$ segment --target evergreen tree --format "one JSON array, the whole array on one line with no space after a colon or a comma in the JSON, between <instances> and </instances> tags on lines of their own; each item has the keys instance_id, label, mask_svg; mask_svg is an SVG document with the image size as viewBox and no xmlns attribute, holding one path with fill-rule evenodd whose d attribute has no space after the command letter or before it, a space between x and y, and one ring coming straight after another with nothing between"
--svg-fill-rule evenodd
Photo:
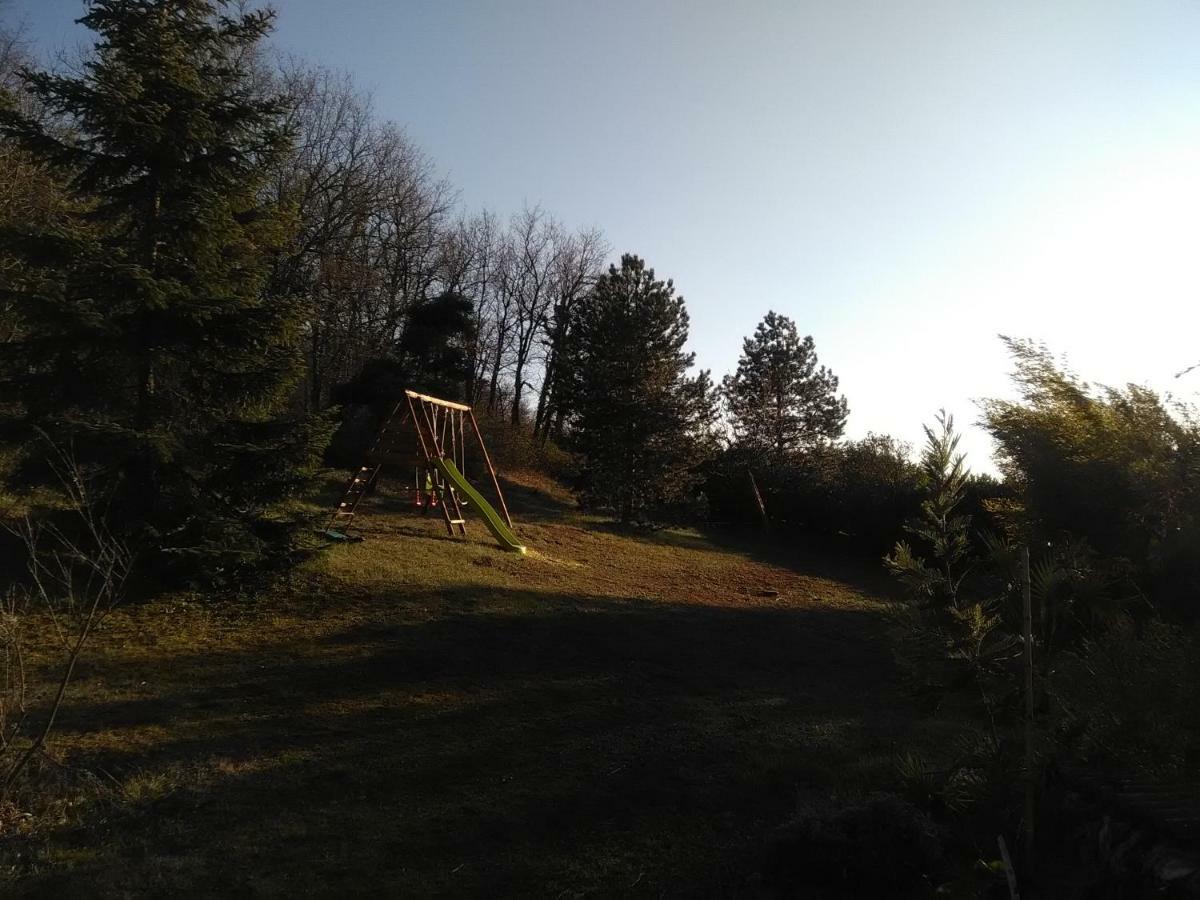
<instances>
[{"instance_id":1,"label":"evergreen tree","mask_svg":"<svg viewBox=\"0 0 1200 900\"><path fill-rule=\"evenodd\" d=\"M58 121L48 126L10 107L0 115L0 133L19 142L32 157L64 173L72 202L53 221L7 228L2 240L18 261L2 289L20 319L20 334L0 359L0 392L10 403L2 411L6 439L24 448L26 464L16 477L26 485L50 474L38 468L38 431L114 484L110 519L123 536L164 551L154 556L170 571L192 570L207 579L280 546L293 525L279 514L279 502L307 478L326 430L322 423L287 418L283 412L300 371L296 348L306 310L291 296L267 296L268 267L291 226L288 210L263 204L263 175L290 144L280 124L284 103L256 90L249 63L272 23L271 11L235 12L225 0L92 0L81 22L96 33L97 43L79 75L26 74L27 89Z\"/></svg>"},{"instance_id":2,"label":"evergreen tree","mask_svg":"<svg viewBox=\"0 0 1200 900\"><path fill-rule=\"evenodd\" d=\"M979 699L991 725L993 740L1000 740L996 728L996 712L1001 698L1010 694L1013 684L1012 663L1020 651L1016 636L1004 625L1005 587L993 580L976 578L968 591L963 586L980 561L972 552L970 536L971 517L962 512L971 477L958 446L960 438L949 415L942 411L937 415L937 430L925 426L926 444L920 461L928 492L918 515L905 529L928 550L928 557L919 556L906 541L899 541L883 564L906 588L911 602L895 611L898 626L897 657L902 669L915 687L923 691L951 692L964 689Z\"/></svg>"},{"instance_id":3,"label":"evergreen tree","mask_svg":"<svg viewBox=\"0 0 1200 900\"><path fill-rule=\"evenodd\" d=\"M812 336L800 338L793 320L770 311L757 327L753 337L745 339L736 373L725 377L723 388L738 442L751 450L770 453L778 458L796 449L839 437L843 432L848 410L845 398L837 396L838 378L823 366L819 367Z\"/></svg>"},{"instance_id":4,"label":"evergreen tree","mask_svg":"<svg viewBox=\"0 0 1200 900\"><path fill-rule=\"evenodd\" d=\"M891 556L884 557L885 566L918 597L938 607L957 609L959 605L959 589L969 569L970 557L970 517L961 513L959 509L966 497L970 476L965 464L965 455L958 451L960 435L955 431L953 417L942 411L937 416L937 431L925 425L926 444L921 457L921 467L928 486L928 495L922 502L919 516L905 527L907 531L926 545L932 555L928 562L915 554L907 542L898 541Z\"/></svg>"},{"instance_id":5,"label":"evergreen tree","mask_svg":"<svg viewBox=\"0 0 1200 900\"><path fill-rule=\"evenodd\" d=\"M584 456L583 476L584 494L591 502L614 509L623 523L662 503L681 499L697 480L696 468L710 448L714 391L707 371L693 378L686 376L694 357L683 350L688 334L688 317L683 298L675 295L673 283L659 280L639 257L627 254L599 278L589 298L576 310L570 341L573 444Z\"/></svg>"}]
</instances>

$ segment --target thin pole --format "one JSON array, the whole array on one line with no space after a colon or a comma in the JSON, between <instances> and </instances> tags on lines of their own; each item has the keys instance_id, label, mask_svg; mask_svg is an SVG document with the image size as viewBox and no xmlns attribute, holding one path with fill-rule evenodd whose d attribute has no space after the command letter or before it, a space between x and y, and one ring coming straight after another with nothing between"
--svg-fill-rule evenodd
<instances>
[{"instance_id":1,"label":"thin pole","mask_svg":"<svg viewBox=\"0 0 1200 900\"><path fill-rule=\"evenodd\" d=\"M752 471L748 466L747 468L750 485L752 489L762 521L764 531L769 532L770 528L769 521L763 500L760 493Z\"/></svg>"},{"instance_id":2,"label":"thin pole","mask_svg":"<svg viewBox=\"0 0 1200 900\"><path fill-rule=\"evenodd\" d=\"M431 457L425 438L422 424L414 406L413 397L409 395L408 400L412 420L416 429L422 453L428 463Z\"/></svg>"},{"instance_id":3,"label":"thin pole","mask_svg":"<svg viewBox=\"0 0 1200 900\"><path fill-rule=\"evenodd\" d=\"M447 507L446 492L438 490L435 479L433 485L432 496L439 499L439 506L449 535L453 536L453 528L450 515ZM439 458L444 455L437 445L437 433L425 403L418 400L421 410L424 415L425 424L430 430L430 441L436 454ZM433 457L430 453L422 432L420 425L418 425L418 433L423 453L425 454L427 462L431 463ZM416 422L416 415L413 406L414 395L408 394L408 400L414 415L414 422ZM461 515L457 516L461 519Z\"/></svg>"},{"instance_id":4,"label":"thin pole","mask_svg":"<svg viewBox=\"0 0 1200 900\"><path fill-rule=\"evenodd\" d=\"M1031 868L1034 854L1035 836L1036 792L1034 749L1034 722L1035 710L1033 648L1032 641L1032 606L1029 547L1022 548L1023 638L1024 646L1023 659L1026 714L1025 718L1024 747L1026 775L1025 816L1025 829L1026 871Z\"/></svg>"},{"instance_id":5,"label":"thin pole","mask_svg":"<svg viewBox=\"0 0 1200 900\"><path fill-rule=\"evenodd\" d=\"M468 410L472 422L473 430L480 447L489 472L505 519L511 529L512 521L499 483L498 478L482 436L473 410Z\"/></svg>"},{"instance_id":6,"label":"thin pole","mask_svg":"<svg viewBox=\"0 0 1200 900\"><path fill-rule=\"evenodd\" d=\"M460 471L466 478L465 453L465 429L464 414L460 410L458 414L459 434Z\"/></svg>"}]
</instances>

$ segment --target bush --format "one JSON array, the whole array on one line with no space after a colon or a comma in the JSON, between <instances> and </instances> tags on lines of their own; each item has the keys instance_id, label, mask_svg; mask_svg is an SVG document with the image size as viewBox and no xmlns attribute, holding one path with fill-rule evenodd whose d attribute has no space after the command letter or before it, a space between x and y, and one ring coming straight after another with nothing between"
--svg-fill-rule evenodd
<instances>
[{"instance_id":1,"label":"bush","mask_svg":"<svg viewBox=\"0 0 1200 900\"><path fill-rule=\"evenodd\" d=\"M1200 638L1157 619L1139 623L1127 617L1118 619L1100 634L1065 653L1049 679L1059 731L1066 750L1086 762L1119 767L1168 777L1190 775L1200 764Z\"/></svg>"},{"instance_id":2,"label":"bush","mask_svg":"<svg viewBox=\"0 0 1200 900\"><path fill-rule=\"evenodd\" d=\"M752 470L774 528L841 538L851 549L867 554L882 554L892 543L907 519L918 511L922 486L921 474L909 458L909 447L893 438L873 434L864 439L815 448L786 458L783 462L768 466L759 464L751 454L741 448L728 449L711 467L704 488L710 503L712 517L716 522L756 526L759 516L746 473Z\"/></svg>"},{"instance_id":3,"label":"bush","mask_svg":"<svg viewBox=\"0 0 1200 900\"><path fill-rule=\"evenodd\" d=\"M764 868L765 883L779 895L807 897L908 896L930 894L942 856L942 847L934 822L912 804L891 794L876 794L858 803L829 811L806 810L782 828L769 849Z\"/></svg>"},{"instance_id":4,"label":"bush","mask_svg":"<svg viewBox=\"0 0 1200 900\"><path fill-rule=\"evenodd\" d=\"M1011 527L1032 544L1061 543L1067 534L1086 541L1101 559L1130 572L1137 591L1150 597L1161 612L1189 621L1199 614L1195 599L1200 592L1200 488L1200 429L1188 409L1170 409L1156 393L1133 384L1121 389L1091 386L1058 364L1045 350L1027 342L1007 341L1016 361L1015 379L1022 395L1020 401L988 401L984 406L986 427L998 444L998 463L1014 489L1013 501L1002 507Z\"/></svg>"}]
</instances>

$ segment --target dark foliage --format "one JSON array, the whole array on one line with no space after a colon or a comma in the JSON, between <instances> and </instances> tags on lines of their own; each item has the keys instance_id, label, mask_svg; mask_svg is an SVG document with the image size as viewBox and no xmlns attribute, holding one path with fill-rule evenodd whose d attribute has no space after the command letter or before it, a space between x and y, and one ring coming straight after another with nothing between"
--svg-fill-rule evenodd
<instances>
[{"instance_id":1,"label":"dark foliage","mask_svg":"<svg viewBox=\"0 0 1200 900\"><path fill-rule=\"evenodd\" d=\"M989 401L984 405L986 426L997 442L999 463L1016 496L997 508L1012 532L1035 546L1083 540L1123 586L1126 598L1142 597L1166 615L1193 621L1200 610L1195 601L1200 594L1200 450L1200 430L1188 409L1170 409L1156 393L1133 384L1120 389L1089 386L1055 361L1046 350L1031 343L1006 339L1016 364L1015 381L1022 394L1018 401Z\"/></svg>"},{"instance_id":2,"label":"dark foliage","mask_svg":"<svg viewBox=\"0 0 1200 900\"><path fill-rule=\"evenodd\" d=\"M582 495L588 504L613 510L624 524L686 497L699 479L698 467L713 447L711 427L715 418L715 392L707 371L693 378L686 375L694 357L683 350L688 334L688 317L682 296L677 297L672 282L659 280L640 258L626 253L619 268L613 265L575 312L570 340L573 447L582 454Z\"/></svg>"},{"instance_id":3,"label":"dark foliage","mask_svg":"<svg viewBox=\"0 0 1200 900\"><path fill-rule=\"evenodd\" d=\"M891 546L906 521L919 510L923 476L910 458L907 446L889 436L873 435L860 440L816 447L773 464L758 463L754 451L737 447L727 450L709 466L704 486L713 522L754 526L759 518L747 474L752 469L774 530L832 537L851 551L876 556Z\"/></svg>"},{"instance_id":4,"label":"dark foliage","mask_svg":"<svg viewBox=\"0 0 1200 900\"><path fill-rule=\"evenodd\" d=\"M460 294L446 293L411 309L407 317L404 331L390 356L368 360L354 379L333 389L333 400L343 407L342 420L326 452L327 463L346 467L360 464L383 422L404 399L404 390L409 389L460 402L469 396L468 383L472 375L471 354L476 336L476 325L471 302Z\"/></svg>"},{"instance_id":5,"label":"dark foliage","mask_svg":"<svg viewBox=\"0 0 1200 900\"><path fill-rule=\"evenodd\" d=\"M333 399L341 405L369 405L381 412L392 407L402 396L406 388L461 402L467 395L468 384L472 374L470 360L476 334L476 326L471 302L459 294L447 293L414 307L407 316L404 330L390 356L368 360L354 379L335 388Z\"/></svg>"},{"instance_id":6,"label":"dark foliage","mask_svg":"<svg viewBox=\"0 0 1200 900\"><path fill-rule=\"evenodd\" d=\"M878 794L857 803L829 811L807 810L782 829L769 850L764 869L765 882L778 896L814 898L931 896L942 855L941 842L934 822L912 804L891 794Z\"/></svg>"},{"instance_id":7,"label":"dark foliage","mask_svg":"<svg viewBox=\"0 0 1200 900\"><path fill-rule=\"evenodd\" d=\"M69 185L71 205L52 221L10 226L2 239L19 264L4 285L5 299L17 312L19 338L9 344L0 369L0 391L14 404L5 410L4 436L28 453L17 478L25 485L51 479L33 442L37 430L115 484L110 518L125 540L154 547L161 572L207 578L253 563L284 546L295 524L280 514L279 502L307 481L326 432L322 421L289 419L283 409L301 368L295 345L305 310L289 296L267 296L264 289L271 260L290 228L286 209L262 205L263 170L288 147L280 98L258 94L247 61L272 24L270 12L231 13L223 3L202 0L95 0L81 22L97 33L97 45L79 76L27 74L27 91L71 128L56 131L12 108L0 115L0 129L36 160L58 170Z\"/></svg>"}]
</instances>

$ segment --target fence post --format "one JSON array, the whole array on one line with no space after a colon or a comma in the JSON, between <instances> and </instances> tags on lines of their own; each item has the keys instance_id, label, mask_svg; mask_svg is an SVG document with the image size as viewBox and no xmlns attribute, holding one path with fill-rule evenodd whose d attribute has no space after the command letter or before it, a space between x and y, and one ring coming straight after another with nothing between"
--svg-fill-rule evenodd
<instances>
[{"instance_id":1,"label":"fence post","mask_svg":"<svg viewBox=\"0 0 1200 900\"><path fill-rule=\"evenodd\" d=\"M1025 705L1024 750L1026 783L1025 788L1025 834L1026 872L1031 871L1035 845L1036 787L1034 735L1035 700L1034 693L1034 672L1032 634L1032 604L1029 547L1022 548L1021 567L1023 606L1023 658Z\"/></svg>"}]
</instances>

